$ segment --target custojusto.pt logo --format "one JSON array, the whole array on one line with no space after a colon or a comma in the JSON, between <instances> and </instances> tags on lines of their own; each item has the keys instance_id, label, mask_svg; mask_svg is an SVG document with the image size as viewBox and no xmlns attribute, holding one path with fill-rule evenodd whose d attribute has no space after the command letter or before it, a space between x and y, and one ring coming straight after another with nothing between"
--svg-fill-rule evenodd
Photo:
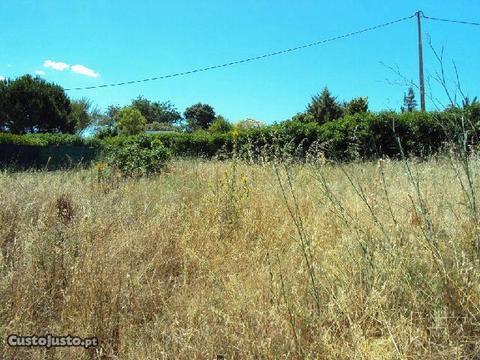
<instances>
[{"instance_id":1,"label":"custojusto.pt logo","mask_svg":"<svg viewBox=\"0 0 480 360\"><path fill-rule=\"evenodd\" d=\"M6 343L12 347L44 347L48 348L55 347L80 347L89 348L98 346L98 339L95 337L84 338L77 336L73 336L69 335L65 336L58 336L49 334L43 335L31 335L27 336L12 334L7 336Z\"/></svg>"}]
</instances>

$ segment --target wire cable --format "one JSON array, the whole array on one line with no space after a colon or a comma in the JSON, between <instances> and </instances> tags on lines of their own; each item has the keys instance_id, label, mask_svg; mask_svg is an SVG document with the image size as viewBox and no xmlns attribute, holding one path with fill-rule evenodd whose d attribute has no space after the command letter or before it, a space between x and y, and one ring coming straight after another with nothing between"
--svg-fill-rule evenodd
<instances>
[{"instance_id":1,"label":"wire cable","mask_svg":"<svg viewBox=\"0 0 480 360\"><path fill-rule=\"evenodd\" d=\"M203 72L249 62L292 52L311 47L320 45L342 39L350 37L367 32L372 31L411 19L417 15L413 15L377 25L341 35L291 48L277 51L257 56L244 59L192 70L166 75L130 81L83 87L78 87L66 89L66 91L77 90L86 90L111 87L147 82L164 79L183 76L195 73Z\"/></svg>"},{"instance_id":2,"label":"wire cable","mask_svg":"<svg viewBox=\"0 0 480 360\"><path fill-rule=\"evenodd\" d=\"M480 23L473 22L469 22L460 20L442 19L442 18L431 17L427 16L422 13L422 17L429 20L445 22L451 23L455 23L469 25L480 26Z\"/></svg>"}]
</instances>

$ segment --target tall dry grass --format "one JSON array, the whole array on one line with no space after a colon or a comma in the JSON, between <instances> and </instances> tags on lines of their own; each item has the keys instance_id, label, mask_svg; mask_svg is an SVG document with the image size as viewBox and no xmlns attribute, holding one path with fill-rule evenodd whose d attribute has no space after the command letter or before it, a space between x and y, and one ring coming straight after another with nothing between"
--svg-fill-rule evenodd
<instances>
[{"instance_id":1,"label":"tall dry grass","mask_svg":"<svg viewBox=\"0 0 480 360\"><path fill-rule=\"evenodd\" d=\"M266 358L373 359L472 359L480 353L480 255L478 251L479 227L471 196L480 186L475 174L480 168L478 159L470 159L470 174L466 176L461 162L440 159L423 162L384 161L333 166L317 160L304 164L274 163L249 164L238 161L175 161L166 173L154 178L127 181L98 177L97 170L60 172L0 173L0 241L2 249L0 264L0 335L4 340L8 334L69 334L98 337L101 345L96 349L16 349L1 345L1 353L4 359L99 359L211 359L223 354L228 359Z\"/></svg>"}]
</instances>

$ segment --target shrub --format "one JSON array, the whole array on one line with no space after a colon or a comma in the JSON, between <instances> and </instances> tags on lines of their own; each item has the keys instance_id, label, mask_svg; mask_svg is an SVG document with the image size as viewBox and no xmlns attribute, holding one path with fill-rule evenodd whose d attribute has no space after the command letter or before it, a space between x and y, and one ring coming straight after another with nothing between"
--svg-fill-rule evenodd
<instances>
[{"instance_id":1,"label":"shrub","mask_svg":"<svg viewBox=\"0 0 480 360\"><path fill-rule=\"evenodd\" d=\"M101 149L123 160L118 164L119 168L139 167L139 173L150 173L155 164L150 164L152 148L152 144L160 143L174 155L181 157L211 157L221 154L230 156L233 150L250 158L267 158L280 148L284 155L286 152L298 159L303 158L312 147L323 152L326 157L335 160L349 160L358 158L371 159L381 157L397 157L401 155L399 140L405 156L427 156L441 151L447 143L459 145L465 142L468 148L479 143L480 124L478 104L465 109L452 109L441 112L405 112L357 113L323 124L293 120L258 128L238 129L225 133L198 130L191 133L181 132L164 132L140 136L106 134L89 140L76 135L60 134L35 134L17 135L0 133L0 164L15 161L26 166L32 162L29 158L36 157L35 163L44 164L50 157L57 158L74 155L74 159L90 159L96 154L101 155ZM142 154L137 157L134 153L137 147ZM135 172L129 169L126 173Z\"/></svg>"},{"instance_id":2,"label":"shrub","mask_svg":"<svg viewBox=\"0 0 480 360\"><path fill-rule=\"evenodd\" d=\"M157 122L153 122L151 123L147 123L145 129L145 130L150 131L176 131L176 130L175 126L169 123L163 122L164 123Z\"/></svg>"},{"instance_id":3,"label":"shrub","mask_svg":"<svg viewBox=\"0 0 480 360\"><path fill-rule=\"evenodd\" d=\"M117 124L119 129L121 133L128 135L134 135L138 134L143 131L144 131L146 123L146 119L145 118L138 109L131 107L127 107L120 110L117 115Z\"/></svg>"},{"instance_id":4,"label":"shrub","mask_svg":"<svg viewBox=\"0 0 480 360\"><path fill-rule=\"evenodd\" d=\"M95 137L99 139L103 139L116 136L119 135L118 127L117 127L113 125L112 126L106 125L108 126L102 126L97 128L95 135Z\"/></svg>"},{"instance_id":5,"label":"shrub","mask_svg":"<svg viewBox=\"0 0 480 360\"><path fill-rule=\"evenodd\" d=\"M160 172L165 166L171 156L170 152L159 139L143 135L139 137L132 137L121 139L124 141L116 142L112 142L106 146L106 162L112 167L123 175L129 177L136 177L155 174Z\"/></svg>"},{"instance_id":6,"label":"shrub","mask_svg":"<svg viewBox=\"0 0 480 360\"><path fill-rule=\"evenodd\" d=\"M261 121L254 119L248 118L238 122L235 124L235 128L241 131L243 130L247 130L261 128L266 126L266 124Z\"/></svg>"},{"instance_id":7,"label":"shrub","mask_svg":"<svg viewBox=\"0 0 480 360\"><path fill-rule=\"evenodd\" d=\"M93 146L100 147L100 140L93 138L83 138L79 135L67 134L61 134L41 133L20 135L7 133L0 133L0 144L24 145L37 146L47 146L54 145L61 146L59 145Z\"/></svg>"},{"instance_id":8,"label":"shrub","mask_svg":"<svg viewBox=\"0 0 480 360\"><path fill-rule=\"evenodd\" d=\"M231 123L226 119L222 116L220 115L215 118L215 119L211 125L209 126L208 131L212 133L226 133L230 131L233 127Z\"/></svg>"}]
</instances>

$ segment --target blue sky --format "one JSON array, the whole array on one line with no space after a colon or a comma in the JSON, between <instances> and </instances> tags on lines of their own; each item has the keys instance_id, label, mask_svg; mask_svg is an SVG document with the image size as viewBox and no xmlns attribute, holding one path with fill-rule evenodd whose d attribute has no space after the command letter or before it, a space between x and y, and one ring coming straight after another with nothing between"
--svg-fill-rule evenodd
<instances>
[{"instance_id":1,"label":"blue sky","mask_svg":"<svg viewBox=\"0 0 480 360\"><path fill-rule=\"evenodd\" d=\"M218 0L190 1L118 0L114 1L42 0L2 0L0 4L0 76L11 77L37 72L44 78L68 88L126 81L168 74L240 59L316 41L410 15L420 9L430 16L480 22L480 0L420 0L414 1L344 0L330 1L308 0L248 0L236 1ZM180 111L197 102L209 103L220 113L232 121L249 118L271 122L284 120L305 109L310 97L326 86L342 101L358 96L368 96L371 110L399 109L406 88L398 77L389 67L397 67L406 78L418 81L416 23L413 19L383 29L292 53L232 67L182 77L120 87L83 91L68 91L72 98L87 97L104 110L109 104L124 105L139 94L153 100L172 101ZM445 62L449 79L453 82L452 58L457 63L464 91L471 95L479 95L480 27L442 23L424 20L423 31L437 48L445 47ZM438 70L431 51L425 46L425 70L427 79ZM431 91L444 102L444 97L438 86L432 84ZM427 100L427 106L432 108L431 102Z\"/></svg>"}]
</instances>

